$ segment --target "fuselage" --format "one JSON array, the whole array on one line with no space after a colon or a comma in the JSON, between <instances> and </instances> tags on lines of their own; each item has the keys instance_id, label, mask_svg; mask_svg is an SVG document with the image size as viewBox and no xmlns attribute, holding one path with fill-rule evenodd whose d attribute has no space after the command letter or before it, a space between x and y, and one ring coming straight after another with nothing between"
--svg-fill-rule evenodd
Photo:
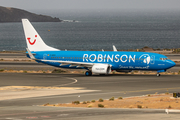
<instances>
[{"instance_id":1,"label":"fuselage","mask_svg":"<svg viewBox=\"0 0 180 120\"><path fill-rule=\"evenodd\" d=\"M175 64L175 63L167 58L166 56L159 54L155 53L143 52L123 52L125 51L119 52L110 52L104 51L106 52L98 51L41 51L33 52L32 50L32 52L36 58L37 59L60 61L68 61L79 62L90 63L103 64L107 64L111 65L111 69L114 70L153 70L161 72L165 72L168 69L176 65ZM81 67L69 65L68 64L64 65L62 63L54 62L41 62L43 63L54 66L58 67L67 68L71 68L88 69L85 67Z\"/></svg>"}]
</instances>

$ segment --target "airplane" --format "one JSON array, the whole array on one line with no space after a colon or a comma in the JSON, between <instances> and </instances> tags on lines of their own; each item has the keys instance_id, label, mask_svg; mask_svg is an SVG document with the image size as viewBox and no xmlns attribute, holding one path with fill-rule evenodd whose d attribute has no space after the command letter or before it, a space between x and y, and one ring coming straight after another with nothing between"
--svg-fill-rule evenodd
<instances>
[{"instance_id":1,"label":"airplane","mask_svg":"<svg viewBox=\"0 0 180 120\"><path fill-rule=\"evenodd\" d=\"M114 51L74 51L60 50L46 45L40 36L29 21L28 19L22 19L23 29L24 29L25 37L27 45L27 53L26 51L27 57L28 57L36 61L36 62L40 62L49 65L62 68L79 69L86 69L85 75L90 77L93 73L102 75L109 74L113 71L122 72L126 71L129 72L133 70L153 71L157 71L157 76L160 76L161 71L162 72L166 72L166 70L176 65L173 61L169 59L165 56L160 54L147 52L133 52L117 51L116 47L114 45L113 48Z\"/></svg>"},{"instance_id":2,"label":"airplane","mask_svg":"<svg viewBox=\"0 0 180 120\"><path fill-rule=\"evenodd\" d=\"M113 51L116 52L117 52L117 47L116 49L115 45L113 45Z\"/></svg>"}]
</instances>

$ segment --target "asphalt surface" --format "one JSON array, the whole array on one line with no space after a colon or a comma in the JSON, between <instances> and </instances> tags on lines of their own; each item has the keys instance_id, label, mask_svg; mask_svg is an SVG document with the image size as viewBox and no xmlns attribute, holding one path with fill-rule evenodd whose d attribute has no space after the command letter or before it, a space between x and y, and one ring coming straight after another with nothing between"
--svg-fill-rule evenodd
<instances>
[{"instance_id":1,"label":"asphalt surface","mask_svg":"<svg viewBox=\"0 0 180 120\"><path fill-rule=\"evenodd\" d=\"M25 73L21 74L9 73L0 73L0 87L7 86L52 86L75 87L81 87L88 90L98 90L94 92L81 93L62 95L56 95L40 97L25 98L19 99L15 99L0 101L0 119L24 120L27 119L50 119L54 120L59 119L73 119L77 120L86 119L115 119L113 120L124 119L142 120L146 119L149 120L153 118L158 120L161 119L179 119L179 113L171 113L168 115L166 115L165 110L158 110L128 109L111 109L89 108L81 108L45 107L37 106L47 103L68 103L76 100L83 101L90 101L94 99L96 100L100 98L107 99L111 98L113 95L115 98L120 97L125 97L138 96L150 94L170 92L180 92L180 75L162 75L161 77L157 77L154 75L110 75L102 76L96 75L87 77L82 74L29 74Z\"/></svg>"},{"instance_id":2,"label":"asphalt surface","mask_svg":"<svg viewBox=\"0 0 180 120\"><path fill-rule=\"evenodd\" d=\"M107 120L111 119L116 120L123 119L142 120L146 119L149 120L154 119L152 120L166 119L170 120L179 119L179 113L171 113L167 115L164 110L157 110L151 109L147 110L141 109L112 109L90 108L76 108L54 107L46 107L38 106L47 103L69 103L76 100L83 101L90 101L94 99L96 100L100 98L107 99L114 97L127 97L138 96L157 93L174 92L180 92L180 75L164 75L157 77L154 75L130 75L126 74L116 75L109 75L103 76L95 75L87 77L82 74L43 74L35 73L37 74L23 73L0 73L0 87L7 86L43 86L50 87L48 86L71 87L77 87L84 88L84 90L97 90L94 92L78 93L62 95L54 95L39 97L35 97L16 99L4 100L0 101L0 120L22 120L33 119L42 120L46 119L51 120L56 120L60 119L65 120L82 120L86 119L89 120L98 120L100 119ZM0 69L15 70L52 70L56 68L51 66L33 62L13 61L0 61ZM2 53L4 54L0 54L0 58L5 60L14 59L28 60L24 54L20 53L15 54L7 53L8 54ZM180 55L173 54L165 56L175 60L180 59ZM168 70L176 72L180 70L180 64L177 64L176 66ZM0 97L2 97L0 93Z\"/></svg>"}]
</instances>

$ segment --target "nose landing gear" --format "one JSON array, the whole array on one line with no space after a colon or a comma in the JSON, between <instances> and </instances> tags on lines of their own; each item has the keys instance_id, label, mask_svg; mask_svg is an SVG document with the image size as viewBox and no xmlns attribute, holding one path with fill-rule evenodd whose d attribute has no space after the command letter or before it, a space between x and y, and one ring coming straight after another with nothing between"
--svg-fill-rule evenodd
<instances>
[{"instance_id":1,"label":"nose landing gear","mask_svg":"<svg viewBox=\"0 0 180 120\"><path fill-rule=\"evenodd\" d=\"M90 71L86 71L85 74L87 76L91 76L92 74L93 73L89 70Z\"/></svg>"},{"instance_id":2,"label":"nose landing gear","mask_svg":"<svg viewBox=\"0 0 180 120\"><path fill-rule=\"evenodd\" d=\"M159 75L161 74L157 73L157 77L161 76Z\"/></svg>"}]
</instances>

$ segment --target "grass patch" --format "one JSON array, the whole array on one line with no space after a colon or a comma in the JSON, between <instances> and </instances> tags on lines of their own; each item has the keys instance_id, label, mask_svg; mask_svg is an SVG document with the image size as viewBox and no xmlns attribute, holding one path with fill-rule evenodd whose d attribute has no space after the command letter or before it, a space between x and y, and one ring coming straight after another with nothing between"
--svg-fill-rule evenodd
<instances>
[{"instance_id":1,"label":"grass patch","mask_svg":"<svg viewBox=\"0 0 180 120\"><path fill-rule=\"evenodd\" d=\"M99 100L99 102L103 102L104 101L101 97Z\"/></svg>"},{"instance_id":2,"label":"grass patch","mask_svg":"<svg viewBox=\"0 0 180 120\"><path fill-rule=\"evenodd\" d=\"M114 101L114 97L112 97L108 100L110 101Z\"/></svg>"},{"instance_id":3,"label":"grass patch","mask_svg":"<svg viewBox=\"0 0 180 120\"><path fill-rule=\"evenodd\" d=\"M105 106L101 104L98 104L98 108L99 107L103 108Z\"/></svg>"},{"instance_id":4,"label":"grass patch","mask_svg":"<svg viewBox=\"0 0 180 120\"><path fill-rule=\"evenodd\" d=\"M0 69L0 72L3 72L4 70L5 69Z\"/></svg>"},{"instance_id":5,"label":"grass patch","mask_svg":"<svg viewBox=\"0 0 180 120\"><path fill-rule=\"evenodd\" d=\"M124 99L121 97L117 98L120 99Z\"/></svg>"},{"instance_id":6,"label":"grass patch","mask_svg":"<svg viewBox=\"0 0 180 120\"><path fill-rule=\"evenodd\" d=\"M62 73L67 72L61 69L55 69L51 72L54 73Z\"/></svg>"},{"instance_id":7,"label":"grass patch","mask_svg":"<svg viewBox=\"0 0 180 120\"><path fill-rule=\"evenodd\" d=\"M142 108L142 105L137 105L137 108Z\"/></svg>"},{"instance_id":8,"label":"grass patch","mask_svg":"<svg viewBox=\"0 0 180 120\"><path fill-rule=\"evenodd\" d=\"M72 104L76 104L77 105L81 103L78 101L73 101Z\"/></svg>"},{"instance_id":9,"label":"grass patch","mask_svg":"<svg viewBox=\"0 0 180 120\"><path fill-rule=\"evenodd\" d=\"M87 102L85 101L81 104L87 104Z\"/></svg>"}]
</instances>

